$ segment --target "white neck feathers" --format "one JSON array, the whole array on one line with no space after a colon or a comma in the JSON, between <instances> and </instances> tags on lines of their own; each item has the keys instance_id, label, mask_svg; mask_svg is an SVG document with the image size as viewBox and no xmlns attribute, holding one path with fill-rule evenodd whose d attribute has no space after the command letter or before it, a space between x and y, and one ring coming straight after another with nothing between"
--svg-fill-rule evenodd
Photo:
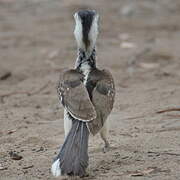
<instances>
[{"instance_id":1,"label":"white neck feathers","mask_svg":"<svg viewBox=\"0 0 180 180\"><path fill-rule=\"evenodd\" d=\"M74 33L76 41L77 41L78 49L82 49L88 53L86 54L91 54L92 51L95 46L98 34L98 23L99 15L97 14L94 16L90 30L88 36L89 42L90 40L90 44L87 50L85 47L85 45L83 41L83 28L82 24L81 19L78 14L79 13L75 13L74 17L75 19L76 24L75 26Z\"/></svg>"}]
</instances>

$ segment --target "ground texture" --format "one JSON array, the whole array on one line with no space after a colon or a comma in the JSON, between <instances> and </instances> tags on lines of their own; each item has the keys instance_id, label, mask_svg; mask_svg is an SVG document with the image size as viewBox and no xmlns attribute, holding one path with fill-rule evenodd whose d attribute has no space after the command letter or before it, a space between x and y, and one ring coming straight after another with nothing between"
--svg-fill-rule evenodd
<instances>
[{"instance_id":1,"label":"ground texture","mask_svg":"<svg viewBox=\"0 0 180 180\"><path fill-rule=\"evenodd\" d=\"M101 149L103 145L99 135L90 138L89 149L90 162L88 170L89 176L83 179L121 180L131 179L174 180L180 179L180 52L179 48L180 44L180 0L140 0L136 1L111 0L88 1L58 0L15 0L0 0L0 180L35 180L39 179L48 180L54 180L50 172L51 163L63 141L64 136L63 125L63 110L58 101L56 90L56 86L60 73L63 69L73 67L76 57L76 46L73 35L74 22L72 14L78 9L87 8L97 9L101 17L100 29L101 33L97 43L98 57L97 63L100 67L109 69L115 78L116 90L116 100L113 111L109 118L111 127L110 134L111 150L104 154ZM64 177L58 179L68 179Z\"/></svg>"}]
</instances>

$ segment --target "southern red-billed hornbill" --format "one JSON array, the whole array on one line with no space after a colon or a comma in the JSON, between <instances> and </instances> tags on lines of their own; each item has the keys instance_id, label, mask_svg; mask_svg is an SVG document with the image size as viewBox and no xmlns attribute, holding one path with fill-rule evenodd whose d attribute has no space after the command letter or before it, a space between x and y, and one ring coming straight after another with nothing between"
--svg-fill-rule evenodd
<instances>
[{"instance_id":1,"label":"southern red-billed hornbill","mask_svg":"<svg viewBox=\"0 0 180 180\"><path fill-rule=\"evenodd\" d=\"M95 135L99 132L105 144L104 151L110 146L107 138L108 132L107 118L113 107L115 92L115 87L113 78L110 72L105 69L101 70L96 67L96 41L98 34L98 25L99 15L93 10L82 10L75 13L74 17L76 23L74 33L78 47L78 56L75 64L75 68L66 71L61 74L57 90L58 92L59 98L64 108L64 119L65 141L60 150L60 151L53 164L51 170L54 176L65 175L80 176L84 176L86 172L85 172L88 165L88 145L89 133Z\"/></svg>"}]
</instances>

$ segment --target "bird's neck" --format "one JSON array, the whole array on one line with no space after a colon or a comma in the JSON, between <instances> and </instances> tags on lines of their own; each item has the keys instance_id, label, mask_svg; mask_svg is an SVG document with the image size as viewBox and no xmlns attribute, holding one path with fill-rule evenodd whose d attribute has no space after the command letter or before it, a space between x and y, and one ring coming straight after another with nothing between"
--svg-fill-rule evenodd
<instances>
[{"instance_id":1,"label":"bird's neck","mask_svg":"<svg viewBox=\"0 0 180 180\"><path fill-rule=\"evenodd\" d=\"M84 51L86 50L79 49L78 52L78 56L75 64L75 68L80 72L84 74L86 74L90 72L92 70L96 68L96 50L94 47L93 50L90 52Z\"/></svg>"}]
</instances>

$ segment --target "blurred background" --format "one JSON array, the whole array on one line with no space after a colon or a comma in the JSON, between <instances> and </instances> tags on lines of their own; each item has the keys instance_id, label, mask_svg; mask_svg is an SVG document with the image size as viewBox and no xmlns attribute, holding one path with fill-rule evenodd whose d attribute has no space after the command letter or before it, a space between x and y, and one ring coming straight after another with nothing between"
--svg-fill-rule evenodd
<instances>
[{"instance_id":1,"label":"blurred background","mask_svg":"<svg viewBox=\"0 0 180 180\"><path fill-rule=\"evenodd\" d=\"M56 87L60 72L64 69L74 67L77 53L76 43L73 36L74 26L73 14L80 9L96 9L100 15L100 33L97 44L97 63L100 68L106 68L110 70L115 78L116 88L116 102L112 113L109 118L111 122L110 139L112 146L111 151L106 154L101 153L102 142L99 137L90 139L89 153L90 159L89 176L84 179L127 179L131 177L162 180L169 179L174 180L180 178L180 173L178 169L180 165L180 77L180 0L99 0L95 1L71 0L0 0L0 175L0 179L23 179L40 179L47 180L53 179L50 170L52 160L59 147L63 142L63 110L57 99Z\"/></svg>"}]
</instances>

